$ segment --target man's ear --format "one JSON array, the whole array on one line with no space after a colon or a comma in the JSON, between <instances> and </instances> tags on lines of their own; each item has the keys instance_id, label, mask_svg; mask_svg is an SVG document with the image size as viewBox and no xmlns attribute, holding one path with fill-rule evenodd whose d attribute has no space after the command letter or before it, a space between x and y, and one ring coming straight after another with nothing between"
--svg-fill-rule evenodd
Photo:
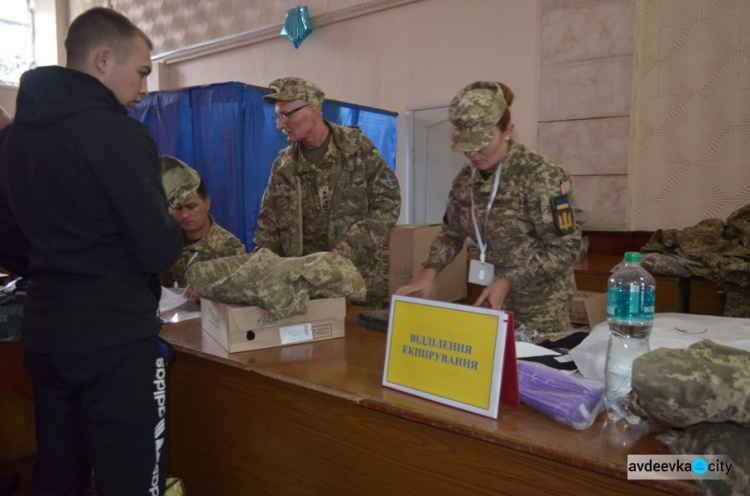
<instances>
[{"instance_id":1,"label":"man's ear","mask_svg":"<svg viewBox=\"0 0 750 496\"><path fill-rule=\"evenodd\" d=\"M209 196L207 196L205 200L206 204L206 210L207 212L210 211L211 203L211 197Z\"/></svg>"},{"instance_id":2,"label":"man's ear","mask_svg":"<svg viewBox=\"0 0 750 496\"><path fill-rule=\"evenodd\" d=\"M107 47L100 47L91 52L90 60L97 73L103 75L107 74L114 63L114 53Z\"/></svg>"}]
</instances>

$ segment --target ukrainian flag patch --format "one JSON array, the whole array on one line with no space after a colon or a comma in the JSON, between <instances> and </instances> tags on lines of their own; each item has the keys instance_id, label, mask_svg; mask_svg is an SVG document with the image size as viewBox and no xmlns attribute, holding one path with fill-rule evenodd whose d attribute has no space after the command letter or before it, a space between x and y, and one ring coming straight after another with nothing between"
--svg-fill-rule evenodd
<instances>
[{"instance_id":1,"label":"ukrainian flag patch","mask_svg":"<svg viewBox=\"0 0 750 496\"><path fill-rule=\"evenodd\" d=\"M559 235L565 235L573 233L575 230L575 220L572 206L567 195L568 194L554 197L551 201L551 208L554 220L555 227Z\"/></svg>"}]
</instances>

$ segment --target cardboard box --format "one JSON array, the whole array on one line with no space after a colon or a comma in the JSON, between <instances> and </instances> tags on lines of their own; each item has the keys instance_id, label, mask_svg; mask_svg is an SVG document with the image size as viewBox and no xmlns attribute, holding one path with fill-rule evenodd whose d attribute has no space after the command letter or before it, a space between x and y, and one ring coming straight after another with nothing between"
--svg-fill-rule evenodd
<instances>
[{"instance_id":1,"label":"cardboard box","mask_svg":"<svg viewBox=\"0 0 750 496\"><path fill-rule=\"evenodd\" d=\"M389 264L388 277L388 298L400 287L409 284L422 272L422 264L427 260L432 242L440 231L441 225L414 224L395 226L391 233L388 248L384 255ZM467 294L467 266L466 243L463 248L452 262L438 274L436 299L442 301L454 301L464 299Z\"/></svg>"},{"instance_id":2,"label":"cardboard box","mask_svg":"<svg viewBox=\"0 0 750 496\"><path fill-rule=\"evenodd\" d=\"M571 322L575 324L587 325L591 328L600 323L606 320L607 293L577 291L574 296L573 301L571 315Z\"/></svg>"},{"instance_id":3,"label":"cardboard box","mask_svg":"<svg viewBox=\"0 0 750 496\"><path fill-rule=\"evenodd\" d=\"M345 333L345 324L346 308L345 297L314 300L309 302L307 313L282 319L271 318L268 312L256 306L226 304L204 299L201 300L201 317L203 331L210 335L230 353L343 337Z\"/></svg>"}]
</instances>

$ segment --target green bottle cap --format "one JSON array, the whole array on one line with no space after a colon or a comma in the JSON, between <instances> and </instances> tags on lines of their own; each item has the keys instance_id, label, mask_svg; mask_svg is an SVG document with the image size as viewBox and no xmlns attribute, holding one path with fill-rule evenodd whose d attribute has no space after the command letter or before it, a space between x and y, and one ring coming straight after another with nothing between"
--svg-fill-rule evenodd
<instances>
[{"instance_id":1,"label":"green bottle cap","mask_svg":"<svg viewBox=\"0 0 750 496\"><path fill-rule=\"evenodd\" d=\"M624 256L624 259L625 263L640 263L642 259L641 253L639 252L626 252Z\"/></svg>"}]
</instances>

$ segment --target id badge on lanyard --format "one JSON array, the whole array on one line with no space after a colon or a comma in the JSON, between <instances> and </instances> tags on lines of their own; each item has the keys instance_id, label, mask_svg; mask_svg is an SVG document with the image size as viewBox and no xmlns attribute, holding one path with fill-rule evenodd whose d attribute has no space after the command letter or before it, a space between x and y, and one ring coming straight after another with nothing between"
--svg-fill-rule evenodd
<instances>
[{"instance_id":1,"label":"id badge on lanyard","mask_svg":"<svg viewBox=\"0 0 750 496\"><path fill-rule=\"evenodd\" d=\"M492 192L489 201L487 205L484 226L484 240L481 236L477 222L473 187L476 169L472 169L471 208L472 219L478 246L480 250L480 260L471 260L469 268L468 282L484 286L490 286L494 281L494 265L486 262L486 254L488 243L488 224L490 211L496 197L499 187L502 163L500 163L496 172Z\"/></svg>"}]
</instances>

